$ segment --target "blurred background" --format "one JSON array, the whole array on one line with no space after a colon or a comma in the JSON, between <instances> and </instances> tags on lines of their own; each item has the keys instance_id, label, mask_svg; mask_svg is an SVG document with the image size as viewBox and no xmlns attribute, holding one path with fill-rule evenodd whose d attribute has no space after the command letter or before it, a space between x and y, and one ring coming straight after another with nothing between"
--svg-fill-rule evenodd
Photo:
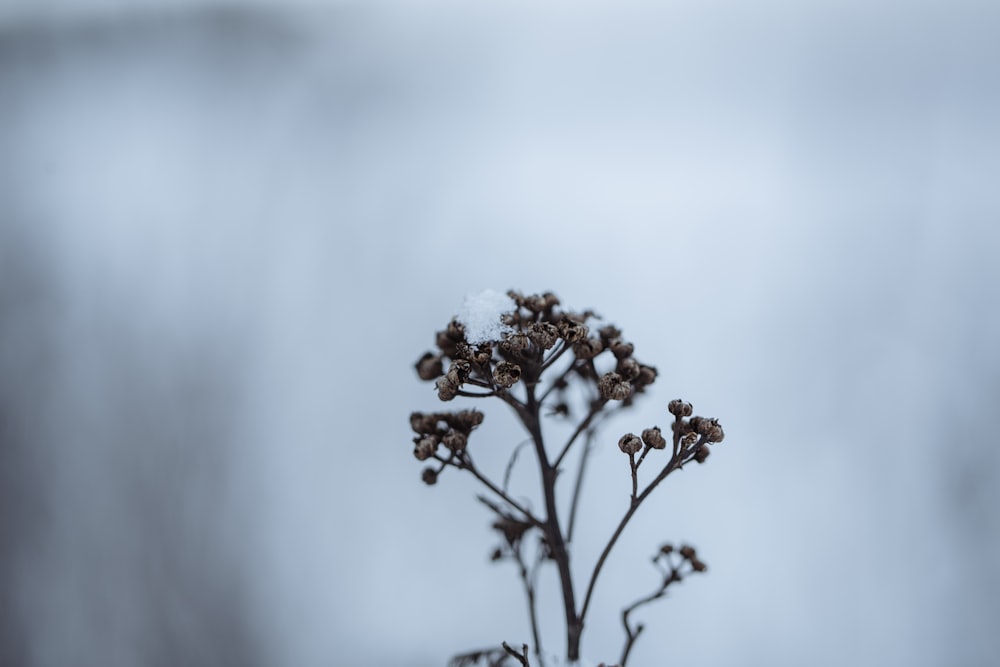
<instances>
[{"instance_id":1,"label":"blurred background","mask_svg":"<svg viewBox=\"0 0 1000 667\"><path fill-rule=\"evenodd\" d=\"M542 3L267 2L6 0L0 7L0 664L31 667L168 665L437 666L459 651L531 640L513 566L487 562L495 541L472 481L453 474L426 488L412 453L407 415L439 406L431 385L419 382L411 367L469 294L488 288L557 292L570 309L592 308L619 327L661 376L632 414L608 426L587 482L574 564L587 571L628 502L628 468L614 445L621 433L670 422L665 403L680 396L723 423L727 436L707 462L672 478L642 509L605 568L584 639L585 665L618 659L622 640L618 610L659 583L649 558L663 541L692 543L710 567L637 615L649 626L629 660L631 665L991 665L1000 651L1000 457L992 424L1000 393L1000 226L1000 6L993 2L837 1ZM495 477L521 435L501 405L482 405L487 417L471 443ZM542 578L544 637L551 652L564 646L554 578ZM534 493L526 469L514 475L524 498Z\"/></svg>"}]
</instances>

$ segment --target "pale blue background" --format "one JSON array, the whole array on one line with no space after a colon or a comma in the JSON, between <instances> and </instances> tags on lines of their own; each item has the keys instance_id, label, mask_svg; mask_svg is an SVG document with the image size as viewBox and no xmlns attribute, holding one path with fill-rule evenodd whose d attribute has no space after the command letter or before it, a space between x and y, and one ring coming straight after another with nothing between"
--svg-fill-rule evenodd
<instances>
[{"instance_id":1,"label":"pale blue background","mask_svg":"<svg viewBox=\"0 0 1000 667\"><path fill-rule=\"evenodd\" d=\"M665 402L680 395L724 423L728 437L705 466L684 472L644 508L605 570L583 648L590 664L618 657L618 608L657 583L646 559L663 540L693 542L711 569L641 615L651 628L636 646L632 665L990 665L1000 652L1000 458L994 419L1000 392L999 313L1000 7L995 2L293 3L6 2L0 18L0 663L33 667L169 665L441 665L455 651L530 638L512 568L488 565L493 539L471 482L451 474L428 490L410 453L408 413L438 405L410 368L468 293L485 289L556 290L570 307L594 308L618 324L662 375L644 404L606 432L608 445L595 461L575 563L586 568L625 506L627 472L614 444L621 432L666 423ZM500 470L519 435L497 404L473 441L484 463ZM549 648L562 646L555 599L544 611Z\"/></svg>"}]
</instances>

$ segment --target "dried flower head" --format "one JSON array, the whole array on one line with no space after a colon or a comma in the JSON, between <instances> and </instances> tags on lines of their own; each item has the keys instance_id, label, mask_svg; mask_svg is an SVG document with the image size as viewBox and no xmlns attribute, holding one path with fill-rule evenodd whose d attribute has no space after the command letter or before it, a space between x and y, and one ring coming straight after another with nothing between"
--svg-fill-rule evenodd
<instances>
[{"instance_id":1,"label":"dried flower head","mask_svg":"<svg viewBox=\"0 0 1000 667\"><path fill-rule=\"evenodd\" d=\"M446 376L438 379L436 383L436 387L440 401L449 401L455 398L459 389L458 385L454 383L450 377Z\"/></svg>"},{"instance_id":2,"label":"dried flower head","mask_svg":"<svg viewBox=\"0 0 1000 667\"><path fill-rule=\"evenodd\" d=\"M505 388L509 388L519 381L521 374L521 366L507 361L500 361L497 365L494 371L494 379L498 385Z\"/></svg>"},{"instance_id":3,"label":"dried flower head","mask_svg":"<svg viewBox=\"0 0 1000 667\"><path fill-rule=\"evenodd\" d=\"M644 443L649 447L653 449L664 449L666 446L666 442L659 427L655 427L644 429L641 436Z\"/></svg>"},{"instance_id":4,"label":"dried flower head","mask_svg":"<svg viewBox=\"0 0 1000 667\"><path fill-rule=\"evenodd\" d=\"M631 394L631 384L616 372L610 372L603 375L599 380L598 387L602 397L609 400L625 401Z\"/></svg>"},{"instance_id":5,"label":"dried flower head","mask_svg":"<svg viewBox=\"0 0 1000 667\"><path fill-rule=\"evenodd\" d=\"M687 417L692 414L693 408L691 404L678 399L674 399L669 402L668 407L669 412L679 417Z\"/></svg>"},{"instance_id":6,"label":"dried flower head","mask_svg":"<svg viewBox=\"0 0 1000 667\"><path fill-rule=\"evenodd\" d=\"M435 485L437 481L438 475L438 471L431 467L425 467L422 472L422 480L425 484L430 485Z\"/></svg>"},{"instance_id":7,"label":"dried flower head","mask_svg":"<svg viewBox=\"0 0 1000 667\"><path fill-rule=\"evenodd\" d=\"M621 437L618 444L621 451L627 454L633 454L638 452L643 448L642 440L637 436L631 433L627 433Z\"/></svg>"},{"instance_id":8,"label":"dried flower head","mask_svg":"<svg viewBox=\"0 0 1000 667\"><path fill-rule=\"evenodd\" d=\"M634 351L634 347L632 343L626 342L619 338L615 338L609 342L609 347L613 355L620 360L631 357Z\"/></svg>"},{"instance_id":9,"label":"dried flower head","mask_svg":"<svg viewBox=\"0 0 1000 667\"><path fill-rule=\"evenodd\" d=\"M437 437L433 435L424 435L426 436L414 438L415 447L414 450L414 455L417 459L422 461L430 458L436 453L439 442Z\"/></svg>"},{"instance_id":10,"label":"dried flower head","mask_svg":"<svg viewBox=\"0 0 1000 667\"><path fill-rule=\"evenodd\" d=\"M570 345L574 344L586 338L589 331L588 327L584 324L569 318L564 318L559 322L558 327L562 338Z\"/></svg>"},{"instance_id":11,"label":"dried flower head","mask_svg":"<svg viewBox=\"0 0 1000 667\"><path fill-rule=\"evenodd\" d=\"M594 358L603 351L603 345L599 338L587 337L573 344L573 351L577 358L583 360L588 360Z\"/></svg>"},{"instance_id":12,"label":"dried flower head","mask_svg":"<svg viewBox=\"0 0 1000 667\"><path fill-rule=\"evenodd\" d=\"M621 359L617 365L617 371L625 380L632 381L637 380L641 373L641 368L639 363L632 357Z\"/></svg>"},{"instance_id":13,"label":"dried flower head","mask_svg":"<svg viewBox=\"0 0 1000 667\"><path fill-rule=\"evenodd\" d=\"M420 378L424 380L433 380L443 374L443 367L441 357L430 352L427 352L416 362L415 367Z\"/></svg>"}]
</instances>

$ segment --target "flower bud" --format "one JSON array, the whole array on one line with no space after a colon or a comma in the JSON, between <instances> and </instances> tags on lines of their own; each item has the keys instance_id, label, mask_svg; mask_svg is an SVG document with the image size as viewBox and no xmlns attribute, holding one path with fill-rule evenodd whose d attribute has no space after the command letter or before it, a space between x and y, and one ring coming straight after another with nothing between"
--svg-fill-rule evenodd
<instances>
[{"instance_id":1,"label":"flower bud","mask_svg":"<svg viewBox=\"0 0 1000 667\"><path fill-rule=\"evenodd\" d=\"M500 361L497 365L494 371L494 379L498 385L508 388L518 382L521 376L521 368L516 364L506 361Z\"/></svg>"},{"instance_id":2,"label":"flower bud","mask_svg":"<svg viewBox=\"0 0 1000 667\"><path fill-rule=\"evenodd\" d=\"M543 349L549 349L553 347L558 339L559 335L559 331L556 326L548 322L536 322L531 325L527 333L529 339L539 347Z\"/></svg>"},{"instance_id":3,"label":"flower bud","mask_svg":"<svg viewBox=\"0 0 1000 667\"><path fill-rule=\"evenodd\" d=\"M530 349L531 341L527 334L521 332L517 332L508 335L501 340L500 346L503 351L513 356L522 356Z\"/></svg>"},{"instance_id":4,"label":"flower bud","mask_svg":"<svg viewBox=\"0 0 1000 667\"><path fill-rule=\"evenodd\" d=\"M655 449L664 449L666 445L666 442L662 435L661 430L657 426L643 430L642 435L643 442L649 447Z\"/></svg>"},{"instance_id":5,"label":"flower bud","mask_svg":"<svg viewBox=\"0 0 1000 667\"><path fill-rule=\"evenodd\" d=\"M632 356L634 349L633 344L623 341L619 338L616 338L610 341L609 347L612 353L617 359L621 360Z\"/></svg>"},{"instance_id":6,"label":"flower bud","mask_svg":"<svg viewBox=\"0 0 1000 667\"><path fill-rule=\"evenodd\" d=\"M458 388L467 381L471 370L471 365L466 359L458 359L452 362L446 375L447 379Z\"/></svg>"},{"instance_id":7,"label":"flower bud","mask_svg":"<svg viewBox=\"0 0 1000 667\"><path fill-rule=\"evenodd\" d=\"M573 351L577 358L583 360L588 360L597 356L603 349L603 345L599 338L587 337L573 344Z\"/></svg>"},{"instance_id":8,"label":"flower bud","mask_svg":"<svg viewBox=\"0 0 1000 667\"><path fill-rule=\"evenodd\" d=\"M445 414L444 419L449 426L458 431L466 433L470 433L472 429L479 425L483 422L484 415L481 411L474 410L463 410L458 412Z\"/></svg>"},{"instance_id":9,"label":"flower bud","mask_svg":"<svg viewBox=\"0 0 1000 667\"><path fill-rule=\"evenodd\" d=\"M680 417L687 417L692 414L693 408L691 404L678 399L674 399L669 402L668 407L670 413Z\"/></svg>"},{"instance_id":10,"label":"flower bud","mask_svg":"<svg viewBox=\"0 0 1000 667\"><path fill-rule=\"evenodd\" d=\"M622 331L613 325L607 325L599 329L598 333L603 343L607 346L613 341L620 338Z\"/></svg>"},{"instance_id":11,"label":"flower bud","mask_svg":"<svg viewBox=\"0 0 1000 667\"><path fill-rule=\"evenodd\" d=\"M423 469L422 474L422 480L425 484L430 485L436 484L438 476L438 472L432 467L428 467Z\"/></svg>"},{"instance_id":12,"label":"flower bud","mask_svg":"<svg viewBox=\"0 0 1000 667\"><path fill-rule=\"evenodd\" d=\"M621 451L627 454L634 454L638 452L642 449L642 442L639 437L631 433L628 433L621 437L618 444Z\"/></svg>"},{"instance_id":13,"label":"flower bud","mask_svg":"<svg viewBox=\"0 0 1000 667\"><path fill-rule=\"evenodd\" d=\"M452 429L447 432L442 439L442 444L450 450L454 452L458 452L462 451L466 448L468 437L466 433Z\"/></svg>"},{"instance_id":14,"label":"flower bud","mask_svg":"<svg viewBox=\"0 0 1000 667\"><path fill-rule=\"evenodd\" d=\"M602 376L597 384L602 397L608 400L615 400L622 401L628 398L631 393L631 385L617 373L609 372Z\"/></svg>"},{"instance_id":15,"label":"flower bud","mask_svg":"<svg viewBox=\"0 0 1000 667\"><path fill-rule=\"evenodd\" d=\"M688 545L682 545L679 551L680 555L684 558L689 560L695 558L696 558L696 550L692 547Z\"/></svg>"},{"instance_id":16,"label":"flower bud","mask_svg":"<svg viewBox=\"0 0 1000 667\"><path fill-rule=\"evenodd\" d=\"M438 442L436 437L428 435L421 438L415 438L414 441L415 444L414 453L415 458L422 461L432 457L436 453Z\"/></svg>"},{"instance_id":17,"label":"flower bud","mask_svg":"<svg viewBox=\"0 0 1000 667\"><path fill-rule=\"evenodd\" d=\"M634 358L626 358L619 361L617 371L625 379L630 381L635 380L639 377L641 372L639 363Z\"/></svg>"},{"instance_id":18,"label":"flower bud","mask_svg":"<svg viewBox=\"0 0 1000 667\"><path fill-rule=\"evenodd\" d=\"M432 380L440 376L445 371L441 364L441 357L431 352L426 352L417 362L414 366L417 370L417 374L421 380Z\"/></svg>"},{"instance_id":19,"label":"flower bud","mask_svg":"<svg viewBox=\"0 0 1000 667\"><path fill-rule=\"evenodd\" d=\"M706 444L702 444L698 449L695 454L694 459L700 464L704 463L710 454L710 447Z\"/></svg>"},{"instance_id":20,"label":"flower bud","mask_svg":"<svg viewBox=\"0 0 1000 667\"><path fill-rule=\"evenodd\" d=\"M459 387L447 376L439 378L436 382L436 386L439 399L443 401L449 401L455 398Z\"/></svg>"},{"instance_id":21,"label":"flower bud","mask_svg":"<svg viewBox=\"0 0 1000 667\"><path fill-rule=\"evenodd\" d=\"M574 344L586 338L589 330L587 326L571 319L565 318L559 322L558 327L561 335L568 344Z\"/></svg>"}]
</instances>

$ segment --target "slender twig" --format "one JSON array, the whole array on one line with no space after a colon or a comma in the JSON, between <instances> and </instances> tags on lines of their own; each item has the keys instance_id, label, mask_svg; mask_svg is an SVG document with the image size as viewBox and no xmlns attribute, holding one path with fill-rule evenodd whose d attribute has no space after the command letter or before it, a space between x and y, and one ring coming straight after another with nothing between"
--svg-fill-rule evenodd
<instances>
[{"instance_id":1,"label":"slender twig","mask_svg":"<svg viewBox=\"0 0 1000 667\"><path fill-rule=\"evenodd\" d=\"M597 578L606 561L608 556L624 529L626 525L638 508L654 489L661 482L672 472L680 467L681 461L679 457L673 457L656 478L636 497L632 500L629 507L602 552L592 572L587 588L580 614L580 624L584 622L593 593Z\"/></svg>"},{"instance_id":2,"label":"slender twig","mask_svg":"<svg viewBox=\"0 0 1000 667\"><path fill-rule=\"evenodd\" d=\"M463 458L453 458L446 459L438 455L434 455L437 460L441 461L447 465L451 465L459 469L467 470L471 473L481 482L502 499L523 515L531 523L537 527L542 528L545 524L519 503L498 487L488 478L479 471L472 462L470 458L466 452Z\"/></svg>"},{"instance_id":3,"label":"slender twig","mask_svg":"<svg viewBox=\"0 0 1000 667\"><path fill-rule=\"evenodd\" d=\"M641 454L639 459L636 463L636 470L640 467L643 461L652 448L646 445L643 450L642 454Z\"/></svg>"},{"instance_id":4,"label":"slender twig","mask_svg":"<svg viewBox=\"0 0 1000 667\"><path fill-rule=\"evenodd\" d=\"M517 651L504 641L502 644L503 649L510 655L516 659L524 667L530 667L527 655L528 655L528 648L527 644L522 644L522 652Z\"/></svg>"},{"instance_id":5,"label":"slender twig","mask_svg":"<svg viewBox=\"0 0 1000 667\"><path fill-rule=\"evenodd\" d=\"M458 389L460 390L456 390L456 395L465 397L474 398L484 398L494 396L495 392L483 393L469 392L469 391Z\"/></svg>"},{"instance_id":6,"label":"slender twig","mask_svg":"<svg viewBox=\"0 0 1000 667\"><path fill-rule=\"evenodd\" d=\"M630 452L629 454L631 473L632 490L631 493L631 502L635 505L637 498L637 490L638 486L637 471L637 465L634 452Z\"/></svg>"},{"instance_id":7,"label":"slender twig","mask_svg":"<svg viewBox=\"0 0 1000 667\"><path fill-rule=\"evenodd\" d=\"M509 483L513 468L519 453L523 447L531 443L530 439L523 441L516 446L513 451L506 467L503 479L503 489L506 491L509 487Z\"/></svg>"},{"instance_id":8,"label":"slender twig","mask_svg":"<svg viewBox=\"0 0 1000 667\"><path fill-rule=\"evenodd\" d=\"M585 438L585 446L581 453L570 506L566 539L567 543L571 543L575 525L575 521L586 465L593 448L594 437L596 432L595 427L587 430Z\"/></svg>"},{"instance_id":9,"label":"slender twig","mask_svg":"<svg viewBox=\"0 0 1000 667\"><path fill-rule=\"evenodd\" d=\"M519 542L513 549L513 553L519 568L519 574L524 587L528 605L531 630L535 649L535 653L541 667L544 667L544 661L542 655L542 646L540 638L539 625L537 614L535 590L533 579L526 565L521 552L521 547L522 543Z\"/></svg>"},{"instance_id":10,"label":"slender twig","mask_svg":"<svg viewBox=\"0 0 1000 667\"><path fill-rule=\"evenodd\" d=\"M607 401L607 399L600 398L591 402L590 409L585 418L581 421L560 452L553 465L558 468L562 461L568 453L571 447L581 433L586 429L597 414L600 413Z\"/></svg>"},{"instance_id":11,"label":"slender twig","mask_svg":"<svg viewBox=\"0 0 1000 667\"><path fill-rule=\"evenodd\" d=\"M644 625L640 623L635 627L634 632L629 623L629 617L630 613L640 606L664 597L668 583L664 583L662 587L657 591L635 602L624 609L622 613L622 622L625 629L626 636L626 640L619 663L621 667L625 667L630 652L635 642L644 629Z\"/></svg>"},{"instance_id":12,"label":"slender twig","mask_svg":"<svg viewBox=\"0 0 1000 667\"><path fill-rule=\"evenodd\" d=\"M557 347L549 354L548 358L545 358L542 363L541 370L543 372L547 369L559 359L567 349L570 349L570 346L560 339L557 343ZM544 401L544 395L541 400Z\"/></svg>"}]
</instances>

